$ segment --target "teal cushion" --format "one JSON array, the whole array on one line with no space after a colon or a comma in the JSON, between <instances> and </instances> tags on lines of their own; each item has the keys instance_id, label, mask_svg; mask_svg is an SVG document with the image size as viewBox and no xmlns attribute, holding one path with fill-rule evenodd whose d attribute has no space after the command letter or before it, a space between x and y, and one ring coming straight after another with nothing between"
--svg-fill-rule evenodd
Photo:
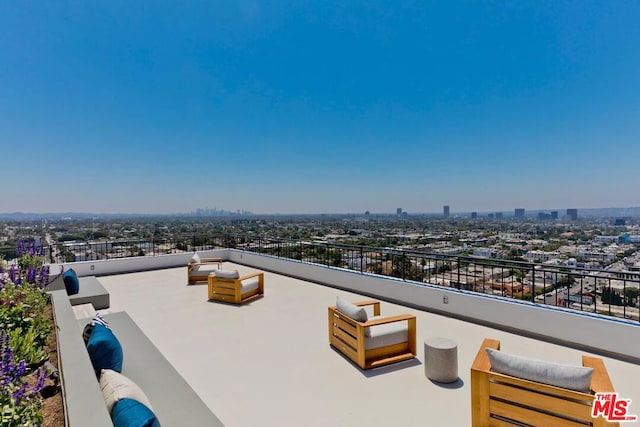
<instances>
[{"instance_id":1,"label":"teal cushion","mask_svg":"<svg viewBox=\"0 0 640 427\"><path fill-rule=\"evenodd\" d=\"M117 372L122 372L123 357L123 353L121 345L112 330L97 322L94 326L87 344L87 349L93 366L98 377L102 369L110 369Z\"/></svg>"},{"instance_id":2,"label":"teal cushion","mask_svg":"<svg viewBox=\"0 0 640 427\"><path fill-rule=\"evenodd\" d=\"M63 279L68 296L69 295L74 295L79 293L79 280L74 270L70 269L64 272Z\"/></svg>"},{"instance_id":3,"label":"teal cushion","mask_svg":"<svg viewBox=\"0 0 640 427\"><path fill-rule=\"evenodd\" d=\"M160 424L155 414L147 407L143 404L133 399L125 398L118 401L114 406L111 413L111 416L114 427L160 427Z\"/></svg>"}]
</instances>

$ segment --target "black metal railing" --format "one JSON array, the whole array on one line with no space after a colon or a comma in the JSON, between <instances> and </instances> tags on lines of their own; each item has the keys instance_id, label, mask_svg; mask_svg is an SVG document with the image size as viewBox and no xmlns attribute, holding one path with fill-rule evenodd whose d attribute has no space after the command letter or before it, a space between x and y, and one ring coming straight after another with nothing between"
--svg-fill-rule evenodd
<instances>
[{"instance_id":1,"label":"black metal railing","mask_svg":"<svg viewBox=\"0 0 640 427\"><path fill-rule=\"evenodd\" d=\"M425 283L474 292L527 301L537 304L559 306L639 321L638 311L640 280L640 274L583 268L468 256L439 254L413 250L359 246L247 235L224 234L213 236L205 235L179 236L168 238L146 238L58 244L49 247L46 255L51 262L59 263L141 256L149 256L198 251L220 248L232 248L289 259L297 260L373 274L393 277L418 283Z\"/></svg>"}]
</instances>

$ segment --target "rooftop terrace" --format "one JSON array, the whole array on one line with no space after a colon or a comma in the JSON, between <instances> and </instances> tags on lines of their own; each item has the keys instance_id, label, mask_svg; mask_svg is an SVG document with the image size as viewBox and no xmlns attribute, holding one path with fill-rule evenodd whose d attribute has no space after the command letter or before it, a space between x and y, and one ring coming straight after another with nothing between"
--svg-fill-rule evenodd
<instances>
[{"instance_id":1,"label":"rooftop terrace","mask_svg":"<svg viewBox=\"0 0 640 427\"><path fill-rule=\"evenodd\" d=\"M640 365L626 359L609 357L579 349L471 322L386 301L382 301L382 314L410 313L417 316L418 357L413 360L363 372L328 345L327 307L334 304L337 295L355 302L370 297L328 286L320 280L308 281L292 277L287 269L267 271L265 275L265 297L240 307L221 303L207 302L207 284L187 286L185 267L176 267L121 274L102 273L100 280L111 295L111 312L126 311L221 421L229 427L280 426L415 426L420 425L467 426L471 423L470 394L470 367L483 339L488 337L500 340L504 351L567 364L580 364L580 354L594 354L603 358L616 391L624 398L632 399L631 412L640 415ZM458 343L459 382L443 386L425 378L422 344L425 338L434 336L448 337ZM243 264L224 262L224 269L238 269L241 274L263 269ZM508 326L517 320L505 309L504 324ZM97 265L94 275L106 271L103 265ZM614 340L626 340L626 336L616 336ZM368 276L358 274L366 283ZM104 261L113 267L114 261Z\"/></svg>"}]
</instances>

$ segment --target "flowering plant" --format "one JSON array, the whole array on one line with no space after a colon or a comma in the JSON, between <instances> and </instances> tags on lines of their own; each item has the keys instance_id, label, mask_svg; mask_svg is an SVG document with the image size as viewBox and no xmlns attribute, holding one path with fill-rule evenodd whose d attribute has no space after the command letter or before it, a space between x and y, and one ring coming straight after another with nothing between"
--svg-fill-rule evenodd
<instances>
[{"instance_id":1,"label":"flowering plant","mask_svg":"<svg viewBox=\"0 0 640 427\"><path fill-rule=\"evenodd\" d=\"M43 265L41 254L36 246L26 247L19 243L17 251L19 257L16 265L11 265L5 270L4 265L0 265L0 426L12 426L41 425L43 421L41 393L50 371L43 367L48 357L45 351L45 344L51 332L51 322L45 311L50 299L43 289L48 280L48 267Z\"/></svg>"},{"instance_id":2,"label":"flowering plant","mask_svg":"<svg viewBox=\"0 0 640 427\"><path fill-rule=\"evenodd\" d=\"M29 373L27 363L23 360L17 361L13 349L10 344L10 336L4 330L0 330L0 407L3 411L0 415L0 425L7 426L38 425L42 423L43 419L40 409L42 399L40 393L43 388L48 373L43 367Z\"/></svg>"}]
</instances>

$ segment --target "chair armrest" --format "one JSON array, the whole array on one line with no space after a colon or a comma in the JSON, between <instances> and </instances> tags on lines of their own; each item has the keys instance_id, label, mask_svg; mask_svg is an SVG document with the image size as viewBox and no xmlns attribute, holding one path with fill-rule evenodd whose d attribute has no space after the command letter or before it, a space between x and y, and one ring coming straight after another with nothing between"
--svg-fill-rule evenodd
<instances>
[{"instance_id":1,"label":"chair armrest","mask_svg":"<svg viewBox=\"0 0 640 427\"><path fill-rule=\"evenodd\" d=\"M260 276L264 274L263 272L255 272L257 273L253 273L240 277L237 279L235 280L242 281L253 277L257 277Z\"/></svg>"},{"instance_id":2,"label":"chair armrest","mask_svg":"<svg viewBox=\"0 0 640 427\"><path fill-rule=\"evenodd\" d=\"M487 353L485 348L491 348L496 350L500 350L500 341L492 339L484 339L483 343L482 343L474 361L471 368L473 370L487 372L489 371L491 367Z\"/></svg>"},{"instance_id":3,"label":"chair armrest","mask_svg":"<svg viewBox=\"0 0 640 427\"><path fill-rule=\"evenodd\" d=\"M614 392L614 389L607 371L602 359L582 355L582 365L585 367L590 367L594 369L590 387L594 393L601 392Z\"/></svg>"},{"instance_id":4,"label":"chair armrest","mask_svg":"<svg viewBox=\"0 0 640 427\"><path fill-rule=\"evenodd\" d=\"M361 307L373 305L373 312L374 316L379 316L380 314L380 301L374 300L364 300L366 301L362 301L354 303L355 306Z\"/></svg>"},{"instance_id":5,"label":"chair armrest","mask_svg":"<svg viewBox=\"0 0 640 427\"><path fill-rule=\"evenodd\" d=\"M384 324L415 319L416 316L409 314L404 314L402 315L390 316L388 317L370 320L366 322L358 322L361 326L366 327L374 326Z\"/></svg>"},{"instance_id":6,"label":"chair armrest","mask_svg":"<svg viewBox=\"0 0 640 427\"><path fill-rule=\"evenodd\" d=\"M201 261L199 262L193 262L191 261L186 265L191 266L196 266L205 265L216 264L220 265L224 261L216 259L201 259Z\"/></svg>"}]
</instances>

